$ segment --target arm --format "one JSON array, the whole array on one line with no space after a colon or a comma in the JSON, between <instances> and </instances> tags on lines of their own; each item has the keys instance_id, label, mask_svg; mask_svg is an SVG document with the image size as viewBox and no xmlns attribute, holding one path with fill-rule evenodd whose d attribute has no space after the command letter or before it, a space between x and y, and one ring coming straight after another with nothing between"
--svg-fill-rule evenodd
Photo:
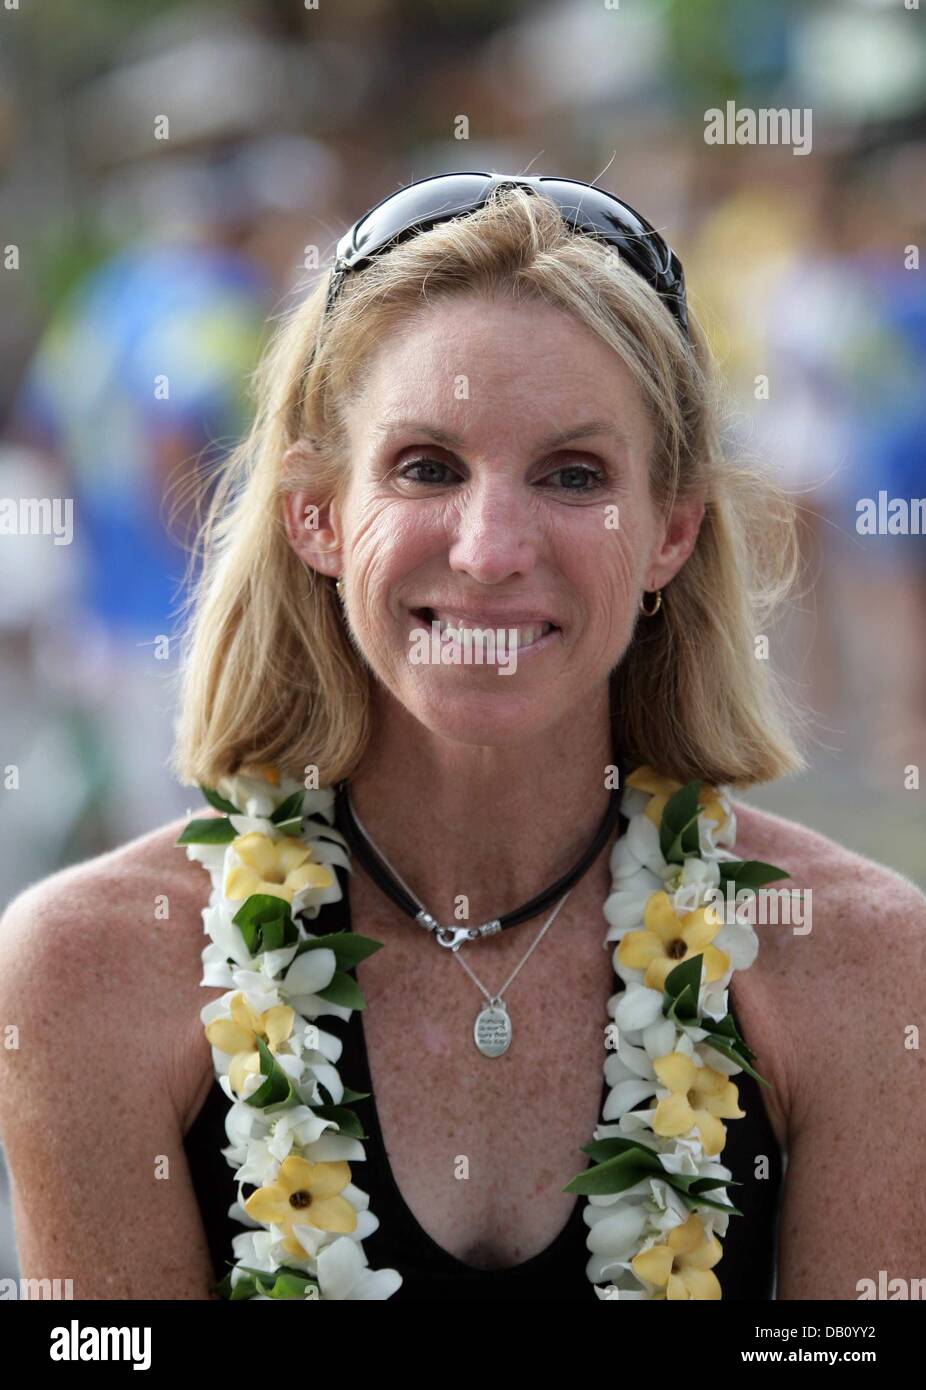
<instances>
[{"instance_id":1,"label":"arm","mask_svg":"<svg viewBox=\"0 0 926 1390\"><path fill-rule=\"evenodd\" d=\"M804 984L820 1008L808 1011L809 1025L803 1029L803 1056L797 1056L799 1080L789 1122L789 1159L780 1230L779 1299L859 1299L862 1279L874 1281L868 1296L886 1298L883 1279L922 1279L926 1274L926 1195L921 1172L926 1114L926 899L911 883L883 867L853 858L853 866L813 904L815 945L807 953Z\"/></svg>"},{"instance_id":2,"label":"arm","mask_svg":"<svg viewBox=\"0 0 926 1390\"><path fill-rule=\"evenodd\" d=\"M120 958L116 941L126 939L126 926L107 907L105 877L79 867L33 886L15 900L0 922L0 1065L0 1131L11 1173L16 1236L23 1277L72 1279L75 1299L208 1299L213 1276L206 1239L183 1150L182 1120L172 1100L155 1029L146 1025L145 992L155 981L144 960ZM169 1177L155 1177L158 1156Z\"/></svg>"}]
</instances>

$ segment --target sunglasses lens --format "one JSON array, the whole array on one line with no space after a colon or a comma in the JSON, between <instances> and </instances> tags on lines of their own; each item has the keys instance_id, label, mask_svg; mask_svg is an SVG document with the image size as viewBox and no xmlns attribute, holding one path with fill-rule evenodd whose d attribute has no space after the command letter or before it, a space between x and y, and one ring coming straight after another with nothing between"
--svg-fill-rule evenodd
<instances>
[{"instance_id":1,"label":"sunglasses lens","mask_svg":"<svg viewBox=\"0 0 926 1390\"><path fill-rule=\"evenodd\" d=\"M493 179L490 175L475 173L461 173L450 176L439 176L416 183L387 198L368 212L344 239L344 251L339 247L338 255L350 265L373 254L401 233L472 210L485 194Z\"/></svg>"},{"instance_id":2,"label":"sunglasses lens","mask_svg":"<svg viewBox=\"0 0 926 1390\"><path fill-rule=\"evenodd\" d=\"M669 270L670 253L667 245L651 225L631 207L604 190L566 180L543 179L539 180L541 191L558 203L563 216L575 230L597 234L609 242L625 249L634 260L656 274L664 274Z\"/></svg>"},{"instance_id":3,"label":"sunglasses lens","mask_svg":"<svg viewBox=\"0 0 926 1390\"><path fill-rule=\"evenodd\" d=\"M421 180L384 199L361 218L339 242L336 254L344 273L391 244L439 222L474 210L485 202L493 184L507 180L527 185L556 203L564 220L576 231L592 235L617 248L620 255L662 295L687 334L683 268L661 236L638 212L606 191L577 181L541 176L502 176L481 172L460 172Z\"/></svg>"}]
</instances>

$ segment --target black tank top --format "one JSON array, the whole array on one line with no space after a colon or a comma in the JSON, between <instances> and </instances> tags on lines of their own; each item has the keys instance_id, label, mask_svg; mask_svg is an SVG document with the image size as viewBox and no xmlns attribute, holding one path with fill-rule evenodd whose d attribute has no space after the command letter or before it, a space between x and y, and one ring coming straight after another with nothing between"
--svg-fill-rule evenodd
<instances>
[{"instance_id":1,"label":"black tank top","mask_svg":"<svg viewBox=\"0 0 926 1390\"><path fill-rule=\"evenodd\" d=\"M577 1196L570 1217L547 1249L513 1267L489 1270L470 1267L439 1246L416 1220L395 1182L379 1125L374 1096L352 1103L364 1130L365 1161L352 1163L352 1181L369 1195L371 1209L381 1225L362 1243L371 1269L395 1268L404 1280L392 1299L510 1301L543 1298L559 1301L597 1302L595 1289L585 1272L590 1255L583 1212L588 1198ZM782 1156L764 1106L759 1084L745 1070L735 1077L744 1118L726 1122L727 1139L719 1159L742 1185L727 1188L732 1201L744 1215L730 1215L721 1262L715 1268L725 1300L770 1300L773 1296L778 1213L783 1175ZM231 1104L216 1080L183 1142L217 1280L225 1275L233 1257L231 1241L247 1228L227 1214L236 1197L234 1171L219 1151L229 1144L224 1122ZM336 1065L345 1087L368 1094L372 1089L361 1010L355 1010L348 1021L325 1015L318 1025L343 1040L343 1051ZM337 869L344 895L339 902L327 905L317 920L317 931L351 930L348 872ZM591 1136L576 1137L576 1173L586 1166L580 1148ZM768 1157L768 1177L755 1177L756 1158ZM603 1080L599 1117L610 1089ZM728 1003L739 1030L731 989ZM623 986L615 976L615 991Z\"/></svg>"}]
</instances>

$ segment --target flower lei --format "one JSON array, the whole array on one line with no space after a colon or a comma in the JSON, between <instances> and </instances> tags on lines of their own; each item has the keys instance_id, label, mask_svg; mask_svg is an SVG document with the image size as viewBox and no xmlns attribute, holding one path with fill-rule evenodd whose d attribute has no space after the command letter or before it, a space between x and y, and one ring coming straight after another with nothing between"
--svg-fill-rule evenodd
<instances>
[{"instance_id":1,"label":"flower lei","mask_svg":"<svg viewBox=\"0 0 926 1390\"><path fill-rule=\"evenodd\" d=\"M351 870L345 838L334 828L334 790L312 790L264 765L199 789L219 815L189 822L177 842L211 874L213 889L202 919L211 943L203 951L203 984L227 991L200 1011L218 1080L230 1103L223 1156L236 1171L237 1197L228 1214L247 1229L232 1239L234 1263L214 1291L228 1299L387 1300L402 1284L394 1269L370 1270L361 1242L379 1227L365 1192L353 1184L350 1163L364 1158L362 1125L350 1106L367 1095L345 1088L336 1069L343 1042L315 1022L326 1014L347 1020L365 1002L351 970L383 944L347 931L315 935L305 925L343 895L332 864ZM615 970L626 987L607 1003L605 1078L610 1089L593 1141L582 1148L592 1163L563 1189L587 1196L588 1275L599 1299L721 1298L715 1267L730 1214L739 1214L724 1190L733 1174L717 1160L727 1135L722 1120L743 1117L732 1076L744 1069L763 1083L727 1009L727 989L734 970L748 968L757 954L757 934L739 915L724 924L714 905L728 879L739 892L787 875L772 865L738 862L730 852L736 819L725 791L693 782L684 787L644 766L628 777L621 804L630 826L611 851L612 890L604 905Z\"/></svg>"}]
</instances>

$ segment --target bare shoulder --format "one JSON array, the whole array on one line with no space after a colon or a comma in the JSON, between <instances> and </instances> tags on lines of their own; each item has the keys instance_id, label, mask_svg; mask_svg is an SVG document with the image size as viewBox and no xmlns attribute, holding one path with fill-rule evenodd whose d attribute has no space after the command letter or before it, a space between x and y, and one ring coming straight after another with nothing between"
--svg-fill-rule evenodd
<instances>
[{"instance_id":1,"label":"bare shoulder","mask_svg":"<svg viewBox=\"0 0 926 1390\"><path fill-rule=\"evenodd\" d=\"M201 988L202 915L211 887L209 875L175 843L187 821L185 817L159 827L105 853L64 868L24 889L9 905L0 920L0 975L7 1014L34 998L61 1016L96 1018L110 1045L129 1042L119 1032L123 1028L158 1062L182 1121L196 1102L199 1072L205 1073L209 1059L198 1016L203 1003L218 995Z\"/></svg>"},{"instance_id":2,"label":"bare shoulder","mask_svg":"<svg viewBox=\"0 0 926 1390\"><path fill-rule=\"evenodd\" d=\"M807 920L800 927L757 923L760 953L746 980L756 971L759 1031L766 1018L786 1102L788 1165L780 1223L778 1299L855 1299L883 1274L910 1279L923 1269L923 1227L909 1218L920 1200L918 1166L926 1106L923 1101L926 1063L920 1043L926 990L926 896L905 876L798 823L735 802L738 857L768 860L791 874L784 886L809 891Z\"/></svg>"},{"instance_id":3,"label":"bare shoulder","mask_svg":"<svg viewBox=\"0 0 926 1390\"><path fill-rule=\"evenodd\" d=\"M175 844L183 822L168 824L106 853L54 873L18 894L0 920L0 1015L7 1045L0 1047L0 1129L7 1156L20 1267L25 1277L72 1277L78 1298L209 1298L211 1271L208 1247L182 1141L212 1079L211 1054L198 1016L203 1003L216 995L201 989L202 908L208 902L209 876Z\"/></svg>"},{"instance_id":4,"label":"bare shoulder","mask_svg":"<svg viewBox=\"0 0 926 1390\"><path fill-rule=\"evenodd\" d=\"M849 1049L863 1049L869 1030L874 1038L917 1018L926 983L926 897L916 884L898 871L858 853L803 824L734 800L737 828L735 851L739 858L769 861L789 874L768 887L785 891L792 900L785 908L783 893L774 904L774 894L755 924L761 948L754 968L756 985L763 1008L776 1023L776 1045L787 1077L793 1125L837 1079L836 1072L847 1065Z\"/></svg>"},{"instance_id":5,"label":"bare shoulder","mask_svg":"<svg viewBox=\"0 0 926 1390\"><path fill-rule=\"evenodd\" d=\"M815 912L820 911L819 926L840 927L840 943L850 955L861 937L868 939L867 909L877 906L877 917L912 938L926 929L926 896L912 880L888 866L856 852L796 820L787 819L734 798L737 827L735 850L739 858L770 862L787 871L789 878L776 881L776 886L813 891Z\"/></svg>"}]
</instances>

